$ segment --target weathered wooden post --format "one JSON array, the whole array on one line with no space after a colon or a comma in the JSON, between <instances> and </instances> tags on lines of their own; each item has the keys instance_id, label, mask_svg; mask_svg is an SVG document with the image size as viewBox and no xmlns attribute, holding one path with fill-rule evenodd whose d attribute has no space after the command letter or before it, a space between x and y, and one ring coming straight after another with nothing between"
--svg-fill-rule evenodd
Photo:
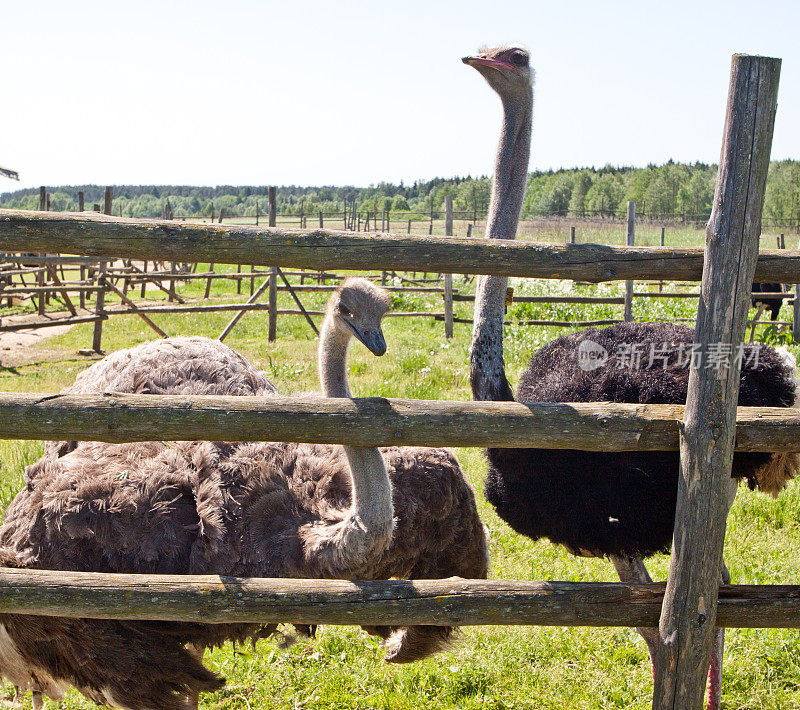
<instances>
[{"instance_id":1,"label":"weathered wooden post","mask_svg":"<svg viewBox=\"0 0 800 710\"><path fill-rule=\"evenodd\" d=\"M661 227L660 240L660 246L663 247L665 246L665 227L663 226ZM663 288L663 280L659 281L659 292L662 292Z\"/></svg>"},{"instance_id":2,"label":"weathered wooden post","mask_svg":"<svg viewBox=\"0 0 800 710\"><path fill-rule=\"evenodd\" d=\"M41 263L36 273L36 285L44 288L45 284L46 267ZM46 295L44 289L39 293L38 302L38 307L37 311L39 316L43 316L45 313Z\"/></svg>"},{"instance_id":3,"label":"weathered wooden post","mask_svg":"<svg viewBox=\"0 0 800 710\"><path fill-rule=\"evenodd\" d=\"M445 330L445 336L448 340L453 337L453 297L452 274L446 273L444 276L444 308ZM453 236L453 198L449 195L445 197L445 236Z\"/></svg>"},{"instance_id":4,"label":"weathered wooden post","mask_svg":"<svg viewBox=\"0 0 800 710\"><path fill-rule=\"evenodd\" d=\"M635 223L636 207L634 202L629 201L627 204L627 221L626 244L629 246L635 246ZM633 301L633 280L627 280L625 283L624 306L624 321L633 321L632 305Z\"/></svg>"},{"instance_id":5,"label":"weathered wooden post","mask_svg":"<svg viewBox=\"0 0 800 710\"><path fill-rule=\"evenodd\" d=\"M45 186L40 186L39 205L39 211L45 211L46 207L47 191Z\"/></svg>"},{"instance_id":6,"label":"weathered wooden post","mask_svg":"<svg viewBox=\"0 0 800 710\"><path fill-rule=\"evenodd\" d=\"M106 273L107 263L104 261L99 264L97 284L100 288L96 294L96 319L94 322L92 348L96 353L102 353L101 345L102 331L104 316L104 304L106 285Z\"/></svg>"},{"instance_id":7,"label":"weathered wooden post","mask_svg":"<svg viewBox=\"0 0 800 710\"><path fill-rule=\"evenodd\" d=\"M215 211L214 204L212 201L210 204L210 211L211 209L210 217L210 221L212 224L215 220Z\"/></svg>"},{"instance_id":8,"label":"weathered wooden post","mask_svg":"<svg viewBox=\"0 0 800 710\"><path fill-rule=\"evenodd\" d=\"M570 243L575 245L576 241L576 227L571 225L570 230Z\"/></svg>"},{"instance_id":9,"label":"weathered wooden post","mask_svg":"<svg viewBox=\"0 0 800 710\"><path fill-rule=\"evenodd\" d=\"M322 229L324 228L324 221L323 212L320 210L318 213L319 228Z\"/></svg>"},{"instance_id":10,"label":"weathered wooden post","mask_svg":"<svg viewBox=\"0 0 800 710\"><path fill-rule=\"evenodd\" d=\"M84 191L78 191L78 210L79 212L83 212L85 208L85 200Z\"/></svg>"},{"instance_id":11,"label":"weathered wooden post","mask_svg":"<svg viewBox=\"0 0 800 710\"><path fill-rule=\"evenodd\" d=\"M113 197L113 187L107 185L104 190L104 204L103 213L107 215L112 215Z\"/></svg>"},{"instance_id":12,"label":"weathered wooden post","mask_svg":"<svg viewBox=\"0 0 800 710\"><path fill-rule=\"evenodd\" d=\"M278 275L276 266L271 266L269 270L268 317L268 341L271 342L275 341L277 336L277 283ZM276 188L272 185L268 190L269 214L269 226L272 227L276 226Z\"/></svg>"},{"instance_id":13,"label":"weathered wooden post","mask_svg":"<svg viewBox=\"0 0 800 710\"><path fill-rule=\"evenodd\" d=\"M407 229L407 233L410 234L411 232L412 219L408 219Z\"/></svg>"},{"instance_id":14,"label":"weathered wooden post","mask_svg":"<svg viewBox=\"0 0 800 710\"><path fill-rule=\"evenodd\" d=\"M720 162L712 214L708 224L704 266L695 337L701 355L690 371L687 400L680 435L681 467L670 570L660 620L653 705L654 710L692 710L701 708L713 643L728 503L741 359L737 356L742 346L760 236L762 212L776 107L780 67L780 59L734 54Z\"/></svg>"},{"instance_id":15,"label":"weathered wooden post","mask_svg":"<svg viewBox=\"0 0 800 710\"><path fill-rule=\"evenodd\" d=\"M277 209L276 204L276 189L273 185L268 188L268 226L272 227L276 226L276 213Z\"/></svg>"},{"instance_id":16,"label":"weathered wooden post","mask_svg":"<svg viewBox=\"0 0 800 710\"><path fill-rule=\"evenodd\" d=\"M795 342L800 342L800 284L795 284L794 289L795 293L793 301L793 315L792 336ZM800 244L798 244L798 248L800 248Z\"/></svg>"}]
</instances>

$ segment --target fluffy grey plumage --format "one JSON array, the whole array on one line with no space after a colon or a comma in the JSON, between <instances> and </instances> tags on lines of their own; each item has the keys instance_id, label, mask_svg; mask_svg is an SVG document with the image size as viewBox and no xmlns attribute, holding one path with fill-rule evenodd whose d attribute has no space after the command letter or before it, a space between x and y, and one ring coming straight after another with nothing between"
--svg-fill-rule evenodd
<instances>
[{"instance_id":1,"label":"fluffy grey plumage","mask_svg":"<svg viewBox=\"0 0 800 710\"><path fill-rule=\"evenodd\" d=\"M253 396L268 396L276 393L276 389L263 372L255 368L245 357L220 341L204 337L177 337L146 342L135 347L114 352L78 374L74 383L61 391L65 394L97 394L109 392L148 394L163 394ZM74 449L78 442L46 442L45 454L63 455Z\"/></svg>"},{"instance_id":2,"label":"fluffy grey plumage","mask_svg":"<svg viewBox=\"0 0 800 710\"><path fill-rule=\"evenodd\" d=\"M351 471L353 450L346 447L285 443L156 442L117 444L79 442L68 453L51 452L26 470L25 487L9 506L0 533L0 562L11 566L86 571L206 574L267 577L388 578L486 577L488 560L485 532L477 514L474 496L451 452L441 449L397 447L380 450L379 467L392 483L388 505L390 536L370 547L370 554L354 559L340 537L349 533L355 509L370 528L369 500L356 505L352 484L363 481ZM55 697L70 684L95 701L128 708L186 708L196 693L219 687L222 681L204 668L187 644L199 647L269 635L276 627L70 620L0 615L0 671L16 685ZM91 387L138 388L144 377L157 391L206 391L188 368L171 384L158 356L153 364L154 377L132 375L140 363L133 353L175 353L166 340L112 356L91 368L74 386L85 392ZM333 296L323 332L322 353L331 340L355 334L375 352L381 352L382 335L369 325L369 318L380 320L389 302L362 319L356 311L364 289L376 289L375 299L386 295L368 282L350 280ZM368 628L385 639L388 661L414 661L440 649L452 633L451 627ZM238 393L270 394L275 389L253 368ZM205 348L211 341L191 339L191 348ZM345 349L327 348L329 355L344 358ZM223 357L230 365L241 357L235 354ZM223 383L211 376L210 390ZM335 379L336 367L328 367L329 378ZM199 366L208 372L207 362L199 357ZM380 470L370 475L380 482Z\"/></svg>"}]
</instances>

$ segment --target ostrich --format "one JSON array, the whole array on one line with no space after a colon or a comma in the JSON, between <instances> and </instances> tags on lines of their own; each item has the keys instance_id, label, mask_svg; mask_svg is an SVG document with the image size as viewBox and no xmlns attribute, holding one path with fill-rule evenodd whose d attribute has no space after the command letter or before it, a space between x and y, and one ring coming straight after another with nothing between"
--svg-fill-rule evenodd
<instances>
[{"instance_id":1,"label":"ostrich","mask_svg":"<svg viewBox=\"0 0 800 710\"><path fill-rule=\"evenodd\" d=\"M136 573L214 574L259 577L313 577L359 579L465 577L486 577L488 565L487 541L472 492L451 452L442 449L395 447L382 449L272 442L250 443L192 441L116 444L80 441L69 453L46 455L26 470L25 487L10 504L0 531L0 565L29 568ZM277 631L275 625L126 622L0 614L0 672L18 688L34 691L34 703L41 706L41 692L57 699L71 685L95 702L122 708L196 709L199 693L221 687L223 680L202 666L202 649L229 640L255 640ZM347 279L332 296L326 311L319 346L320 379L326 397L350 397L346 374L347 349L353 335L378 356L387 350L379 323L390 305L388 293L364 279ZM382 637L388 662L418 660L445 647L454 628L373 626L366 629Z\"/></svg>"},{"instance_id":2,"label":"ostrich","mask_svg":"<svg viewBox=\"0 0 800 710\"><path fill-rule=\"evenodd\" d=\"M255 368L245 357L220 341L204 337L194 336L169 338L146 342L132 348L116 351L79 373L73 384L61 390L61 394L99 394L109 392L149 394L196 394L242 396L268 396L276 393L276 389L263 372ZM63 456L76 448L79 442L46 442L45 455Z\"/></svg>"},{"instance_id":3,"label":"ostrich","mask_svg":"<svg viewBox=\"0 0 800 710\"><path fill-rule=\"evenodd\" d=\"M546 537L577 555L610 558L623 581L650 582L642 558L671 547L680 464L678 452L589 452L572 450L488 449L487 498L514 530L535 539ZM557 338L534 354L516 393L520 401L554 402L601 401L685 404L689 371L685 355L692 352L693 330L665 323L622 323L606 329L591 329ZM530 144L533 89L528 53L517 47L499 47L462 60L478 70L502 99L504 117L485 232L488 238L515 238L526 183ZM512 401L514 397L505 373L502 332L507 278L482 277L477 286L470 375L474 399ZM749 354L741 371L740 405L791 407L795 401L794 367L772 349L760 345ZM730 495L734 496L737 482L742 479L775 495L798 470L798 457L794 454L737 453L734 457ZM709 708L719 708L721 685L722 630L717 631L710 675ZM588 347L607 356L604 364L581 368L580 352ZM657 629L641 629L653 662ZM630 367L626 358L642 348L640 367ZM650 352L658 354L654 364L649 362Z\"/></svg>"},{"instance_id":4,"label":"ostrich","mask_svg":"<svg viewBox=\"0 0 800 710\"><path fill-rule=\"evenodd\" d=\"M774 296L762 296L759 294L774 293L781 293L785 290L783 284L775 283L769 283L753 282L751 290L751 300L752 306L756 308L757 312L752 322L749 342L753 342L757 322L760 318L764 310L770 310L770 320L774 322L778 320L780 310L783 302L782 298Z\"/></svg>"}]
</instances>

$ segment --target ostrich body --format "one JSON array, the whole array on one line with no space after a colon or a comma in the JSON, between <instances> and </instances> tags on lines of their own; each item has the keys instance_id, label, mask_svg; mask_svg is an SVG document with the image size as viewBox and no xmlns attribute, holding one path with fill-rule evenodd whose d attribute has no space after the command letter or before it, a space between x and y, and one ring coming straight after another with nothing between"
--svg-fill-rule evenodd
<instances>
[{"instance_id":1,"label":"ostrich body","mask_svg":"<svg viewBox=\"0 0 800 710\"><path fill-rule=\"evenodd\" d=\"M46 455L26 470L25 487L9 506L0 533L0 562L9 566L80 571L197 574L263 577L312 577L358 579L464 577L486 577L488 563L487 544L472 492L452 454L448 450L411 447L376 449L275 442L246 443L193 441L116 444L80 442L68 453ZM198 693L220 687L224 681L203 667L197 650L229 640L259 639L276 631L274 625L129 622L0 615L0 672L18 687L58 698L70 684L96 702L123 708L195 708ZM353 335L379 356L387 349L379 324L389 305L387 293L363 279L347 279L330 300L320 338L320 375L326 396L348 396L345 355ZM387 661L415 661L444 647L453 627L403 627L369 627L385 639Z\"/></svg>"},{"instance_id":2,"label":"ostrich body","mask_svg":"<svg viewBox=\"0 0 800 710\"><path fill-rule=\"evenodd\" d=\"M678 452L595 452L536 449L489 449L486 495L501 517L517 531L535 539L545 537L580 556L609 556L623 581L651 582L641 557L669 549L672 539L679 472ZM613 401L617 402L686 404L689 369L685 354L692 352L693 330L664 323L622 323L606 329L591 329L557 338L536 353L522 377L517 396L520 401L557 402ZM514 47L499 47L462 60L477 69L502 99L504 115L486 230L488 238L514 238L527 180L533 92L527 52ZM470 374L474 399L509 401L515 399L505 374L502 333L507 278L482 277L477 285ZM794 367L774 350L761 346L743 360L739 401L741 405L789 407L795 403ZM736 453L733 459L731 496L735 495L736 481L742 478L775 495L798 470L798 457L794 454ZM709 708L720 706L722 631L717 632L709 693ZM601 366L581 368L579 354L587 346L608 356ZM654 657L657 629L639 629ZM630 365L622 360L637 346L645 361ZM650 351L659 354L654 363L648 361Z\"/></svg>"},{"instance_id":3,"label":"ostrich body","mask_svg":"<svg viewBox=\"0 0 800 710\"><path fill-rule=\"evenodd\" d=\"M765 309L770 311L770 320L774 322L778 320L780 310L783 302L783 298L772 296L760 296L760 294L773 293L780 293L784 292L784 288L783 284L777 283L771 283L753 282L751 290L751 304L758 310L752 321L750 337L750 342L753 341L757 323Z\"/></svg>"},{"instance_id":4,"label":"ostrich body","mask_svg":"<svg viewBox=\"0 0 800 710\"><path fill-rule=\"evenodd\" d=\"M276 393L276 389L263 372L257 369L242 355L220 341L204 337L193 336L169 338L146 342L132 348L117 351L103 358L78 374L73 384L61 390L61 394L100 394L110 392L146 394L256 396L268 396ZM78 441L64 442L47 442L45 449L46 455L63 455L77 447Z\"/></svg>"}]
</instances>

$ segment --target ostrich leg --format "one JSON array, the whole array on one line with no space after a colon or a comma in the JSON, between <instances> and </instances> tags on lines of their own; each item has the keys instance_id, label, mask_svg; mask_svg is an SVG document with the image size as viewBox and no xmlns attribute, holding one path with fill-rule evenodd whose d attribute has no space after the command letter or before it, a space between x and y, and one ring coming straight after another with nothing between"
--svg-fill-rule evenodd
<instances>
[{"instance_id":1,"label":"ostrich leg","mask_svg":"<svg viewBox=\"0 0 800 710\"><path fill-rule=\"evenodd\" d=\"M644 584L652 583L652 579L641 558L634 558L612 555L610 558L621 581L625 583ZM654 669L658 637L658 627L641 627L636 630L642 637L647 645L651 662L651 668Z\"/></svg>"},{"instance_id":2,"label":"ostrich leg","mask_svg":"<svg viewBox=\"0 0 800 710\"><path fill-rule=\"evenodd\" d=\"M764 310L764 306L760 304L757 308L757 312L751 324L751 330L750 334L749 343L753 343L756 326L762 315Z\"/></svg>"},{"instance_id":3,"label":"ostrich leg","mask_svg":"<svg viewBox=\"0 0 800 710\"><path fill-rule=\"evenodd\" d=\"M723 659L725 630L724 627L715 630L711 661L708 679L707 710L720 710L721 705L722 685L722 665ZM731 580L729 571L723 560L721 575L721 582L724 584L730 584Z\"/></svg>"},{"instance_id":4,"label":"ostrich leg","mask_svg":"<svg viewBox=\"0 0 800 710\"><path fill-rule=\"evenodd\" d=\"M716 628L708 679L707 710L720 710L721 704L722 680L722 665L724 645L724 628ZM610 558L622 582L641 584L651 583L652 580L641 558L634 558L611 556ZM654 627L645 627L636 629L647 644L653 670L655 662L658 637L658 629ZM730 584L730 574L723 561L721 580L723 584Z\"/></svg>"},{"instance_id":5,"label":"ostrich leg","mask_svg":"<svg viewBox=\"0 0 800 710\"><path fill-rule=\"evenodd\" d=\"M198 710L199 706L199 693L195 692L189 692L185 698L185 706L186 710ZM190 654L196 658L201 664L205 650L205 646L192 643L185 645Z\"/></svg>"}]
</instances>

